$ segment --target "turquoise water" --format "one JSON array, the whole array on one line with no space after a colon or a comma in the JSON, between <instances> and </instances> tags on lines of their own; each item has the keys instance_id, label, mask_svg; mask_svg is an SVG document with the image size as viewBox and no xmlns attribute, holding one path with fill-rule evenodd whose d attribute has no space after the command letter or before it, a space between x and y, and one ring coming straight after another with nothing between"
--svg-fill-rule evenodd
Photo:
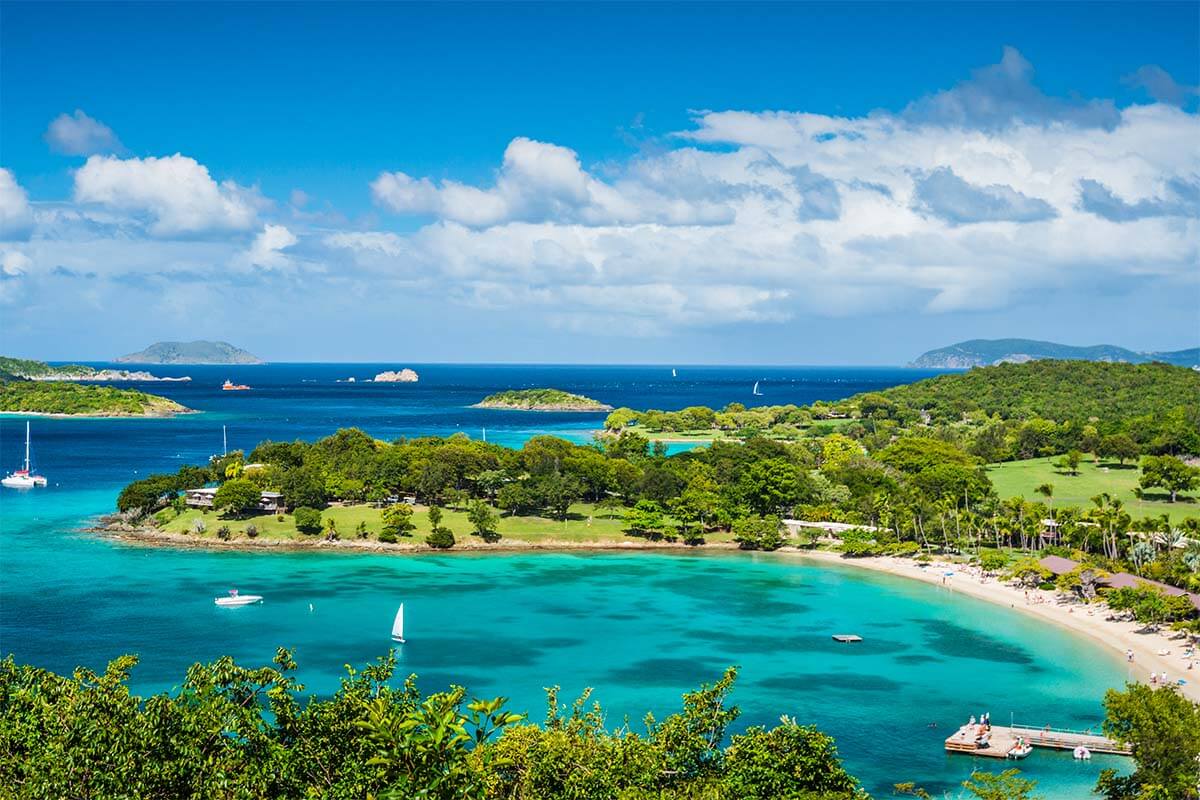
<instances>
[{"instance_id":1,"label":"turquoise water","mask_svg":"<svg viewBox=\"0 0 1200 800\"><path fill-rule=\"evenodd\" d=\"M150 421L34 420L35 449L53 485L45 491L0 493L0 649L18 659L64 672L79 664L98 667L122 652L142 655L133 680L139 691L170 689L191 662L230 654L247 663L267 663L278 645L294 648L309 690L333 690L345 664L360 665L387 651L394 607L405 602L409 643L400 649L401 671L417 673L426 690L461 682L480 695L507 694L513 707L542 717L545 686L562 684L564 699L592 686L612 726L677 709L680 694L735 664L743 669L733 699L744 711L738 725L773 724L784 713L834 734L849 768L879 797L896 781L914 780L934 792L954 791L974 762L943 754L941 740L968 715L990 710L995 720L1084 728L1099 723L1103 690L1124 680L1124 663L1093 643L1011 611L912 581L841 567L817 566L780 554L577 554L389 556L178 551L118 544L78 531L87 519L110 508L117 489L128 477L207 456L221 423L248 439L320 436L341 424L360 424L374 434L393 436L480 422L447 394L473 395L476 384L506 385L488 368L459 368L455 390L402 394L350 393L328 385L306 397L302 384L289 394L286 374L276 374L273 394L236 398L214 394L214 411L193 417ZM1051 798L1087 797L1101 767L1122 764L1104 757L1079 765L1068 756L1038 752L1020 764ZM515 444L541 430L585 432L598 423L586 414L534 421L485 416L490 436ZM632 374L603 379L628 384L621 392L651 396L640 404L679 407L701 392L718 403L723 379L739 391L745 375L718 375L704 389L657 396ZM218 610L211 599L232 585L267 596L263 606ZM0 449L7 467L24 421L0 419ZM828 388L821 378L812 387L793 375L792 397ZM601 396L594 386L552 374L555 384ZM231 378L268 386L271 372L231 373ZM858 632L867 641L847 647L830 640L838 632ZM192 385L189 405L204 407L211 388Z\"/></svg>"}]
</instances>

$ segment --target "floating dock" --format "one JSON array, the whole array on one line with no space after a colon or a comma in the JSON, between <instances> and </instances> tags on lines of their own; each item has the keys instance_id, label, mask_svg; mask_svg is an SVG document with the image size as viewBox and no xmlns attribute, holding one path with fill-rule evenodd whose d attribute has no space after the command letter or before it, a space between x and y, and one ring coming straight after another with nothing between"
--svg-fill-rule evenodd
<instances>
[{"instance_id":1,"label":"floating dock","mask_svg":"<svg viewBox=\"0 0 1200 800\"><path fill-rule=\"evenodd\" d=\"M984 730L978 725L965 725L945 740L945 748L947 752L1006 759L1017 749L1019 740L1034 747L1062 750L1072 750L1081 746L1093 753L1121 755L1133 755L1130 747L1100 735L1084 731L1075 731L1046 727L1040 728L992 725L988 731L987 742L982 744L979 740Z\"/></svg>"},{"instance_id":2,"label":"floating dock","mask_svg":"<svg viewBox=\"0 0 1200 800\"><path fill-rule=\"evenodd\" d=\"M843 643L854 643L863 641L862 636L851 634L841 634L839 635L833 635L832 638L836 641Z\"/></svg>"}]
</instances>

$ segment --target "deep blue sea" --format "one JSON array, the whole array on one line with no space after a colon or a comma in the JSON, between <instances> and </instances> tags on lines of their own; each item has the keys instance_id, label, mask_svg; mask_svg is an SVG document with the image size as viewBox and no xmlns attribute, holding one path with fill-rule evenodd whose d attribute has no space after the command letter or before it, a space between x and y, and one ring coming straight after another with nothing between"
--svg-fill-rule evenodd
<instances>
[{"instance_id":1,"label":"deep blue sea","mask_svg":"<svg viewBox=\"0 0 1200 800\"><path fill-rule=\"evenodd\" d=\"M484 395L505 388L548 386L579 392L615 406L672 409L693 405L808 403L917 380L934 373L896 368L707 367L672 367L411 365L422 375L418 384L374 384L361 381L395 364L280 364L238 367L150 367L159 375L191 375L192 382L141 385L203 412L169 419L32 419L35 462L52 483L46 490L0 492L0 652L61 672L82 664L96 669L123 652L142 656L132 681L139 692L171 689L190 663L230 653L246 664L267 664L277 646L295 647L302 679L312 692L332 692L345 664L361 665L387 651L394 607L405 602L409 642L400 650L401 673L415 672L427 691L460 682L481 696L508 695L512 707L542 718L545 686L562 684L564 700L591 686L614 726L675 710L682 692L718 677L727 664L742 667L734 699L744 712L736 727L774 723L784 713L834 734L849 768L876 796L889 796L893 782L910 780L952 797L975 763L943 754L941 740L969 715L990 711L996 720L1078 727L1099 724L1103 691L1126 677L1123 661L1086 639L944 589L855 569L812 565L784 554L457 554L409 556L181 551L115 543L81 532L91 518L111 510L118 489L139 476L202 461L220 450L223 425L231 448L249 449L261 439L315 439L350 425L382 438L462 432L512 446L543 432L587 442L604 414L547 414L470 409ZM1100 769L1123 762L1102 756L1086 764L1040 750L1020 764L1049 798L1087 797ZM5 416L0 419L0 467L8 471L20 463L25 419ZM263 605L229 611L211 603L230 585L267 596ZM830 634L861 633L862 645L837 645ZM248 392L221 392L226 378L254 387ZM1004 768L988 759L980 769ZM750 396L756 380L764 396Z\"/></svg>"}]
</instances>

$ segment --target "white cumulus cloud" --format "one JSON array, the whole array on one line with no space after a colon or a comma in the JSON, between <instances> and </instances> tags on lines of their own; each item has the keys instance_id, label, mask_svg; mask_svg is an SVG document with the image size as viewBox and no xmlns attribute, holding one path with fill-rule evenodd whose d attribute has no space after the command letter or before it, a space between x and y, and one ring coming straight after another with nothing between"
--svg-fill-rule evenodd
<instances>
[{"instance_id":1,"label":"white cumulus cloud","mask_svg":"<svg viewBox=\"0 0 1200 800\"><path fill-rule=\"evenodd\" d=\"M244 230L253 226L263 202L257 191L240 186L232 181L215 182L206 167L189 157L177 154L167 157L132 158L126 159L94 155L75 173L74 196L78 203L94 203L147 217L151 234L166 236L225 230Z\"/></svg>"},{"instance_id":2,"label":"white cumulus cloud","mask_svg":"<svg viewBox=\"0 0 1200 800\"><path fill-rule=\"evenodd\" d=\"M43 136L53 151L66 155L83 156L116 152L122 150L122 145L113 130L103 123L91 117L78 108L73 114L61 114L52 121Z\"/></svg>"},{"instance_id":3,"label":"white cumulus cloud","mask_svg":"<svg viewBox=\"0 0 1200 800\"><path fill-rule=\"evenodd\" d=\"M249 248L243 255L248 265L267 269L281 269L291 265L288 256L282 251L297 244L299 240L293 232L283 225L267 224L260 233L256 235Z\"/></svg>"},{"instance_id":4,"label":"white cumulus cloud","mask_svg":"<svg viewBox=\"0 0 1200 800\"><path fill-rule=\"evenodd\" d=\"M26 191L20 186L12 172L8 169L0 168L0 240L26 239L32 229L34 218Z\"/></svg>"},{"instance_id":5,"label":"white cumulus cloud","mask_svg":"<svg viewBox=\"0 0 1200 800\"><path fill-rule=\"evenodd\" d=\"M0 274L7 277L17 277L23 275L32 267L33 263L31 259L22 252L14 250L11 250L0 253Z\"/></svg>"}]
</instances>

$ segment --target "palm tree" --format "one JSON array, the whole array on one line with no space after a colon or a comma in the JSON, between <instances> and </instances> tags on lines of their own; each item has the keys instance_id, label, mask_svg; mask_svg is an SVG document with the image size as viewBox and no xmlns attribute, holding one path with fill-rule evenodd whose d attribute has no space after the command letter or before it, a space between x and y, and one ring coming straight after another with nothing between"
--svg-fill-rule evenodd
<instances>
[{"instance_id":1,"label":"palm tree","mask_svg":"<svg viewBox=\"0 0 1200 800\"><path fill-rule=\"evenodd\" d=\"M1044 483L1036 487L1035 491L1047 499L1047 504L1052 510L1053 508L1052 504L1053 500L1054 486L1050 483Z\"/></svg>"},{"instance_id":2,"label":"palm tree","mask_svg":"<svg viewBox=\"0 0 1200 800\"><path fill-rule=\"evenodd\" d=\"M1183 564L1194 573L1200 573L1200 547L1193 545L1186 551L1182 557Z\"/></svg>"},{"instance_id":3,"label":"palm tree","mask_svg":"<svg viewBox=\"0 0 1200 800\"><path fill-rule=\"evenodd\" d=\"M1140 575L1146 565L1153 562L1157 554L1153 545L1146 541L1142 540L1135 543L1130 550L1130 557L1134 564L1136 570Z\"/></svg>"}]
</instances>

